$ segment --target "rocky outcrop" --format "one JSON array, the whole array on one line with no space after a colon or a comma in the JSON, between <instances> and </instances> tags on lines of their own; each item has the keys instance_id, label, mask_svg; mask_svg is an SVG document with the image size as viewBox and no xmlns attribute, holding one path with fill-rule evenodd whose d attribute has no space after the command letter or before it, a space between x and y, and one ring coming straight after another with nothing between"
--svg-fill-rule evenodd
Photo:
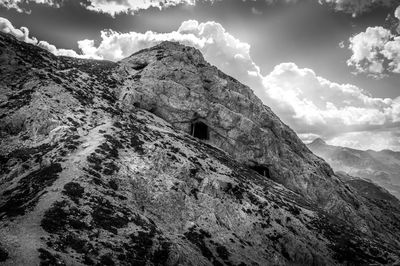
<instances>
[{"instance_id":1,"label":"rocky outcrop","mask_svg":"<svg viewBox=\"0 0 400 266\"><path fill-rule=\"evenodd\" d=\"M396 206L370 200L336 176L325 162L311 153L290 128L285 125L245 86L206 63L197 50L174 43L166 43L138 53L118 63L56 57L36 47L19 42L9 35L0 34L0 76L4 82L0 83L0 261L6 265L297 265L385 264L395 263L399 255L399 210Z\"/></svg>"}]
</instances>

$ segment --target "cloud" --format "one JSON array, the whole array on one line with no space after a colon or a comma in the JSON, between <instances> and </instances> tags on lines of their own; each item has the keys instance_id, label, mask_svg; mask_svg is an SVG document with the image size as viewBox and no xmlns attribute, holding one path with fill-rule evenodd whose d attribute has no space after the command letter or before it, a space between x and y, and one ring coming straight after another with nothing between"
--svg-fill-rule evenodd
<instances>
[{"instance_id":1,"label":"cloud","mask_svg":"<svg viewBox=\"0 0 400 266\"><path fill-rule=\"evenodd\" d=\"M395 11L394 14L397 19L400 20L400 6L398 6Z\"/></svg>"},{"instance_id":2,"label":"cloud","mask_svg":"<svg viewBox=\"0 0 400 266\"><path fill-rule=\"evenodd\" d=\"M349 48L351 50L352 54L351 58L347 61L347 65L354 67L358 73L367 73L377 77L381 77L384 76L385 50L386 45L394 39L390 31L382 27L368 27L365 32L361 32L354 36L349 39L350 43Z\"/></svg>"},{"instance_id":3,"label":"cloud","mask_svg":"<svg viewBox=\"0 0 400 266\"><path fill-rule=\"evenodd\" d=\"M38 46L54 54L60 56L66 56L82 58L93 58L89 56L76 53L74 50L66 49L59 49L55 46L51 44L46 41L38 41L37 38L29 36L29 31L27 27L22 27L19 29L15 28L10 21L5 18L0 17L0 32L11 34L19 40L28 43Z\"/></svg>"},{"instance_id":4,"label":"cloud","mask_svg":"<svg viewBox=\"0 0 400 266\"><path fill-rule=\"evenodd\" d=\"M394 33L389 29L378 26L376 27L369 27L363 32L358 33L349 39L350 44L349 47L352 53L351 57L347 62L348 65L355 68L356 73L364 73L377 78L381 78L393 73L400 73L400 36ZM395 17L400 17L400 5L395 12Z\"/></svg>"},{"instance_id":5,"label":"cloud","mask_svg":"<svg viewBox=\"0 0 400 266\"><path fill-rule=\"evenodd\" d=\"M339 135L335 137L328 141L329 144L337 146L341 146L353 148L355 149L366 150L370 149L379 151L384 149L399 150L400 142L400 129L394 129L390 131L374 131L352 132L348 133Z\"/></svg>"},{"instance_id":6,"label":"cloud","mask_svg":"<svg viewBox=\"0 0 400 266\"><path fill-rule=\"evenodd\" d=\"M224 70L228 70L231 75L248 79L248 72L252 72L255 76L259 76L259 69L251 59L250 54L250 45L242 42L230 34L223 28L221 24L211 21L204 23L200 23L194 20L189 20L183 22L177 30L169 33L160 33L149 31L142 33L134 32L124 33L120 33L110 30L101 32L101 40L99 45L95 46L94 40L83 40L78 42L78 46L86 56L116 61L126 57L139 50L153 46L165 40L177 41L194 47L201 50L207 59L212 63L220 67Z\"/></svg>"},{"instance_id":7,"label":"cloud","mask_svg":"<svg viewBox=\"0 0 400 266\"><path fill-rule=\"evenodd\" d=\"M373 9L380 6L384 6L389 7L396 6L397 3L398 5L398 0L318 0L320 4L333 6L337 11L348 13L353 15L354 17L364 13L369 12Z\"/></svg>"},{"instance_id":8,"label":"cloud","mask_svg":"<svg viewBox=\"0 0 400 266\"><path fill-rule=\"evenodd\" d=\"M305 68L299 68L295 63L283 63L276 66L273 71L264 78L264 88L267 96L263 101L268 105L292 127L300 134L304 134L304 139L309 134L314 134L329 139L341 133L389 128L398 125L400 114L398 110L400 106L400 98L394 99L375 98L356 86L348 84L339 84L318 76L313 70Z\"/></svg>"},{"instance_id":9,"label":"cloud","mask_svg":"<svg viewBox=\"0 0 400 266\"><path fill-rule=\"evenodd\" d=\"M29 32L28 28L24 27L22 27L19 29L15 28L10 21L2 17L0 17L0 31L6 33L8 33L16 37L18 40L23 41L27 43L35 44L37 43L37 39L33 37L29 37Z\"/></svg>"},{"instance_id":10,"label":"cloud","mask_svg":"<svg viewBox=\"0 0 400 266\"><path fill-rule=\"evenodd\" d=\"M263 13L263 12L254 7L253 8L252 6L251 11L254 15L262 15Z\"/></svg>"},{"instance_id":11,"label":"cloud","mask_svg":"<svg viewBox=\"0 0 400 266\"><path fill-rule=\"evenodd\" d=\"M18 12L22 12L31 13L29 12L31 11L26 9L27 4L35 3L36 4L46 5L58 8L63 0L4 0L0 1L0 7L4 7L8 9L14 9L18 11Z\"/></svg>"},{"instance_id":12,"label":"cloud","mask_svg":"<svg viewBox=\"0 0 400 266\"><path fill-rule=\"evenodd\" d=\"M144 10L150 8L157 8L161 9L179 5L195 5L196 0L79 0L80 4L88 10L101 13L108 14L114 17L115 15L123 13L128 14L133 14L140 10ZM58 8L67 0L2 0L0 3L0 7L4 7L8 9L14 9L20 12L31 13L27 8L30 4L40 4ZM202 0L211 2L214 0Z\"/></svg>"},{"instance_id":13,"label":"cloud","mask_svg":"<svg viewBox=\"0 0 400 266\"><path fill-rule=\"evenodd\" d=\"M80 58L94 58L89 56L85 55L82 55L77 53L73 50L69 49L60 49L56 47L57 46L51 44L46 41L41 41L37 43L37 47L38 46L52 53L57 56L66 56Z\"/></svg>"},{"instance_id":14,"label":"cloud","mask_svg":"<svg viewBox=\"0 0 400 266\"><path fill-rule=\"evenodd\" d=\"M101 32L101 40L97 46L93 40L84 40L77 42L82 54L76 55L70 50L59 49L43 41L37 44L56 54L66 54L71 52L71 56L105 59L116 61L128 56L141 49L153 46L165 40L176 41L192 46L200 50L208 61L245 84L249 85L265 104L271 107L278 116L295 130L304 141L316 137L322 137L327 140L343 141L358 140L352 136L358 132L378 132L374 136L383 136L392 142L392 148L400 149L391 133L395 127L400 127L400 97L395 99L374 98L359 87L349 84L338 84L317 75L312 69L302 68L293 63L283 63L278 65L266 76L262 75L260 69L250 56L250 45L236 38L224 29L221 24L211 21L203 23L193 20L189 20L182 23L178 30L167 33L159 33L151 31L143 33L134 32L122 33L109 30ZM27 31L20 31L16 33L23 39L36 40L28 37ZM19 31L8 24L7 30ZM365 139L365 145L369 143Z\"/></svg>"},{"instance_id":15,"label":"cloud","mask_svg":"<svg viewBox=\"0 0 400 266\"><path fill-rule=\"evenodd\" d=\"M138 1L120 0L88 0L89 5L84 5L87 9L92 11L109 14L109 15L114 16L117 14L123 13L132 14L140 10L144 10L150 8L157 8L161 9L184 4L189 5L195 5L196 0L142 0Z\"/></svg>"}]
</instances>

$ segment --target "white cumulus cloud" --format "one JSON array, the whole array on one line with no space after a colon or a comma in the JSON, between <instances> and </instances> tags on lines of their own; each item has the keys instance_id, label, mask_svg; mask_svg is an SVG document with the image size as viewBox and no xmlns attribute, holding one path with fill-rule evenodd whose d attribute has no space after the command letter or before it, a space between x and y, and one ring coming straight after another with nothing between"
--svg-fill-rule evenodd
<instances>
[{"instance_id":1,"label":"white cumulus cloud","mask_svg":"<svg viewBox=\"0 0 400 266\"><path fill-rule=\"evenodd\" d=\"M22 27L19 29L14 27L10 21L6 18L0 17L0 32L11 34L19 40L28 43L39 46L40 47L58 56L67 56L85 58L90 58L89 56L76 53L74 50L68 49L59 49L55 46L51 44L46 41L38 41L37 38L29 36L29 31L27 27Z\"/></svg>"},{"instance_id":2,"label":"white cumulus cloud","mask_svg":"<svg viewBox=\"0 0 400 266\"><path fill-rule=\"evenodd\" d=\"M350 45L348 46L352 53L351 58L346 62L349 66L354 67L357 73L365 73L374 77L379 78L385 77L387 75L393 73L400 74L400 36L381 26L374 27L369 27L363 32L361 32L349 38ZM400 5L395 12L395 16L399 18L400 16Z\"/></svg>"},{"instance_id":3,"label":"white cumulus cloud","mask_svg":"<svg viewBox=\"0 0 400 266\"><path fill-rule=\"evenodd\" d=\"M274 70L264 78L264 87L267 97L263 100L272 107L275 112L280 116L299 133L307 135L311 133L319 135L329 139L331 137L340 133L356 131L371 130L378 128L382 128L391 127L397 123L400 116L396 108L399 108L399 99L395 100L391 99L375 98L356 86L348 84L339 84L318 76L313 70L305 68L299 68L295 63L283 63L276 66Z\"/></svg>"},{"instance_id":4,"label":"white cumulus cloud","mask_svg":"<svg viewBox=\"0 0 400 266\"><path fill-rule=\"evenodd\" d=\"M124 0L89 0L89 5L86 6L87 9L98 12L110 14L111 16L115 16L116 14L125 13L129 13L131 14L135 12L140 10L144 10L150 8L160 8L158 9L166 8L183 4L190 5L195 5L196 0L139 0L134 1Z\"/></svg>"},{"instance_id":5,"label":"white cumulus cloud","mask_svg":"<svg viewBox=\"0 0 400 266\"><path fill-rule=\"evenodd\" d=\"M27 27L22 27L19 29L15 28L10 21L2 17L0 17L0 31L6 33L8 33L16 37L18 40L33 44L37 44L37 39L33 37L29 37L29 31Z\"/></svg>"},{"instance_id":6,"label":"white cumulus cloud","mask_svg":"<svg viewBox=\"0 0 400 266\"><path fill-rule=\"evenodd\" d=\"M201 23L194 20L189 20L183 22L177 30L167 33L160 33L149 31L142 33L134 32L124 33L120 33L113 31L102 31L100 44L96 46L94 40L83 40L78 42L79 47L82 51L84 55L94 58L98 58L116 61L126 57L139 50L153 46L163 41L176 41L200 49L208 60L212 63L227 71L233 76L245 79L244 81L248 81L249 77L248 72L252 72L254 76L259 76L259 69L252 60L250 56L250 45L239 40L226 31L221 24L212 21Z\"/></svg>"}]
</instances>

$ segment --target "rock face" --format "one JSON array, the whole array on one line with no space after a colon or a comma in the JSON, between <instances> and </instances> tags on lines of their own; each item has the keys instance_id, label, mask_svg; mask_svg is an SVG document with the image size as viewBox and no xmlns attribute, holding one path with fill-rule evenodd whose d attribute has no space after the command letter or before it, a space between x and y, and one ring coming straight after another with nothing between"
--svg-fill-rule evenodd
<instances>
[{"instance_id":1,"label":"rock face","mask_svg":"<svg viewBox=\"0 0 400 266\"><path fill-rule=\"evenodd\" d=\"M311 199L316 200L323 191L309 190L313 179L320 179L319 176L332 177L332 170L325 162L310 152L291 129L280 121L278 117L255 96L252 90L231 77L226 75L206 62L198 50L175 43L165 42L159 45L143 51L123 60L119 64L119 76L123 84L120 88L120 98L122 102L128 109L134 105L152 112L188 134L192 133L193 124L199 121L207 125L209 132L209 138L207 142L225 151L239 161L259 169L265 169L266 175L295 191L303 194Z\"/></svg>"},{"instance_id":2,"label":"rock face","mask_svg":"<svg viewBox=\"0 0 400 266\"><path fill-rule=\"evenodd\" d=\"M135 54L117 63L56 57L34 46L19 42L9 35L0 34L0 194L0 262L6 265L340 265L390 264L398 261L400 254L400 202L369 198L334 174L329 165L309 151L292 130L281 122L248 88L204 61L199 51L176 43L167 42Z\"/></svg>"},{"instance_id":3,"label":"rock face","mask_svg":"<svg viewBox=\"0 0 400 266\"><path fill-rule=\"evenodd\" d=\"M396 152L389 150L377 151L369 150L365 151L343 147L329 145L317 139L308 145L308 146L314 153L327 161L333 168L337 172L351 175L357 177L370 180L383 187L399 199L400 197L400 152Z\"/></svg>"}]
</instances>

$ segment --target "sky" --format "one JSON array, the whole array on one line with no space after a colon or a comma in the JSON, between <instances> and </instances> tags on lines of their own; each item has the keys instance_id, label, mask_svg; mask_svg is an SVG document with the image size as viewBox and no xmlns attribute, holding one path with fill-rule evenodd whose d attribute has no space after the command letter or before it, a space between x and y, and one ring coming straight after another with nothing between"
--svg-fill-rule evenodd
<instances>
[{"instance_id":1,"label":"sky","mask_svg":"<svg viewBox=\"0 0 400 266\"><path fill-rule=\"evenodd\" d=\"M320 136L330 144L362 149L391 149L400 152L400 0L168 0L0 0L0 31L12 34L21 40L42 47L57 55L117 61L141 49L149 47L165 40L173 40L198 48L208 61L253 89L256 95L267 105L307 143Z\"/></svg>"}]
</instances>

